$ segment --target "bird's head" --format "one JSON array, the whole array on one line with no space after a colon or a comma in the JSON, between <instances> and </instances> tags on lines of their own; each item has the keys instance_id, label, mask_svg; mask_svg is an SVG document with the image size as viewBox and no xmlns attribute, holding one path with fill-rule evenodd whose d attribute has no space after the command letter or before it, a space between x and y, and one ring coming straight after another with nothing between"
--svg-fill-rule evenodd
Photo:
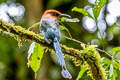
<instances>
[{"instance_id":1,"label":"bird's head","mask_svg":"<svg viewBox=\"0 0 120 80\"><path fill-rule=\"evenodd\" d=\"M62 13L56 10L46 10L43 15L42 18L47 17L49 17L57 19L57 20L62 17L66 17L71 18L71 16L66 14L62 14Z\"/></svg>"}]
</instances>

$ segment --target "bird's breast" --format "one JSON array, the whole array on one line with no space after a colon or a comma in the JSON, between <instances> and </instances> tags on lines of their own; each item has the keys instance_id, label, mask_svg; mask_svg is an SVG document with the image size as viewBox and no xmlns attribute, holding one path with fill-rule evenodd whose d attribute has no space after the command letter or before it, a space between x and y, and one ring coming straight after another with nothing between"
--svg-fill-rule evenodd
<instances>
[{"instance_id":1,"label":"bird's breast","mask_svg":"<svg viewBox=\"0 0 120 80\"><path fill-rule=\"evenodd\" d=\"M58 22L55 18L43 18L40 22L40 32L44 33L42 34L48 37L47 38L53 39L53 38L57 37L59 41L60 39L60 29L59 28L60 26Z\"/></svg>"},{"instance_id":2,"label":"bird's breast","mask_svg":"<svg viewBox=\"0 0 120 80\"><path fill-rule=\"evenodd\" d=\"M49 28L55 28L59 27L59 23L58 23L57 19L53 18L51 18L45 17L47 18L43 18L40 23L41 26Z\"/></svg>"}]
</instances>

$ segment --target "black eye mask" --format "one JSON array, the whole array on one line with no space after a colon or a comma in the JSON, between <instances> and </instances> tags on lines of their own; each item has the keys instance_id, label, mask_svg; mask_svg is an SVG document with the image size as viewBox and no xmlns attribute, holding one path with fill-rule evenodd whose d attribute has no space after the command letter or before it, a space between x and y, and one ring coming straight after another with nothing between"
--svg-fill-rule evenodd
<instances>
[{"instance_id":1,"label":"black eye mask","mask_svg":"<svg viewBox=\"0 0 120 80\"><path fill-rule=\"evenodd\" d=\"M57 16L58 18L59 14L54 12L50 15L55 16Z\"/></svg>"},{"instance_id":2,"label":"black eye mask","mask_svg":"<svg viewBox=\"0 0 120 80\"><path fill-rule=\"evenodd\" d=\"M50 15L54 16L62 18L61 17L71 18L71 16L67 14L59 14L54 12Z\"/></svg>"}]
</instances>

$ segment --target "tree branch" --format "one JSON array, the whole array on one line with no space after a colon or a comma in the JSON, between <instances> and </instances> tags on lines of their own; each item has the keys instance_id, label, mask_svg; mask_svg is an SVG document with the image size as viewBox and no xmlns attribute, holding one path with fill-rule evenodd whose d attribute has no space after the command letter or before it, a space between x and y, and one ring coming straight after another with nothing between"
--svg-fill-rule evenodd
<instances>
[{"instance_id":1,"label":"tree branch","mask_svg":"<svg viewBox=\"0 0 120 80\"><path fill-rule=\"evenodd\" d=\"M87 51L85 50L80 50L72 48L70 48L65 45L61 44L62 52L66 55L72 57L72 58L74 62L75 63L79 64L79 67L82 63L86 63L87 61L87 63L90 67L89 69L91 73L94 80L99 80L99 76L100 78L101 76L102 80L107 80L105 79L105 75L104 68L102 66L102 65L100 61L100 56L98 52L96 51L94 52L92 48L89 47L84 49L87 49ZM19 37L21 38L19 39L30 41L34 41L49 49L53 49L53 46L50 45L46 43L46 42L43 37L38 34L35 33L31 31L27 30L26 29L21 27L22 26L16 26L12 24L10 24L1 20L0 21L0 29L1 29L0 31L7 32L8 32ZM96 50L95 48L94 50Z\"/></svg>"}]
</instances>

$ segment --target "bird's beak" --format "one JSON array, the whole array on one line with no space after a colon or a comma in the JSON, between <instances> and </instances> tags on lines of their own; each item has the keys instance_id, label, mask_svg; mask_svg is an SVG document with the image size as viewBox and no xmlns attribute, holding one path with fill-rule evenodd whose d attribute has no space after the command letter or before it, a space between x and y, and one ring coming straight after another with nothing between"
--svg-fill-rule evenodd
<instances>
[{"instance_id":1,"label":"bird's beak","mask_svg":"<svg viewBox=\"0 0 120 80\"><path fill-rule=\"evenodd\" d=\"M59 16L60 18L63 17L71 18L71 16L67 14L60 14Z\"/></svg>"}]
</instances>

